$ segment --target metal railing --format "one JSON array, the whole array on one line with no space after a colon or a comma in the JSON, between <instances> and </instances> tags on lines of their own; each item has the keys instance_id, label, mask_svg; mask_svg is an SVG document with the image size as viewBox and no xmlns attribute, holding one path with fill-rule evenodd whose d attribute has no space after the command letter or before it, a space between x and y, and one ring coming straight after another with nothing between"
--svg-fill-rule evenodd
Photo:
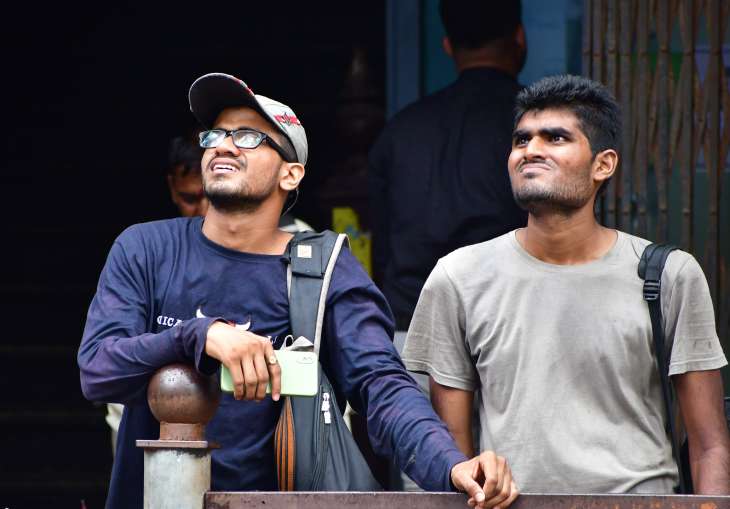
<instances>
[{"instance_id":1,"label":"metal railing","mask_svg":"<svg viewBox=\"0 0 730 509\"><path fill-rule=\"evenodd\" d=\"M468 508L465 495L454 493L432 493L390 492L368 493L322 493L240 492L210 492L205 495L204 509L250 509L254 508L269 509L339 509L346 507L376 509L463 509ZM730 497L627 495L571 495L523 494L512 504L511 509L730 509Z\"/></svg>"},{"instance_id":2,"label":"metal railing","mask_svg":"<svg viewBox=\"0 0 730 509\"><path fill-rule=\"evenodd\" d=\"M355 493L349 492L210 492L210 468L211 450L217 446L204 440L204 425L213 417L221 395L215 377L205 378L190 365L174 364L160 369L151 379L148 390L148 400L152 413L160 423L160 440L138 440L136 445L144 449L144 505L145 509L336 509L346 506L379 509L403 509L411 506L420 509L463 509L468 507L466 495L455 493L396 492ZM730 509L730 497L619 495L572 495L522 494L512 507L518 509Z\"/></svg>"}]
</instances>

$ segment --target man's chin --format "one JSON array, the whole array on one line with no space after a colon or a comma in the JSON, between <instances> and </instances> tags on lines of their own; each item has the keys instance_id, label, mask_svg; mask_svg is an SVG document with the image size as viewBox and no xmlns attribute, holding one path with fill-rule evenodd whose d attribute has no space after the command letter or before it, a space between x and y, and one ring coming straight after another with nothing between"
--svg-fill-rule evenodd
<instances>
[{"instance_id":1,"label":"man's chin","mask_svg":"<svg viewBox=\"0 0 730 509\"><path fill-rule=\"evenodd\" d=\"M242 211L254 211L261 205L262 201L259 197L251 196L240 190L233 191L229 189L214 189L207 188L205 194L211 207L221 211L241 212Z\"/></svg>"},{"instance_id":2,"label":"man's chin","mask_svg":"<svg viewBox=\"0 0 730 509\"><path fill-rule=\"evenodd\" d=\"M572 196L560 196L545 190L540 189L514 193L514 199L518 206L532 215L543 213L552 212L563 214L570 214L580 209L586 204L588 200L578 197Z\"/></svg>"},{"instance_id":3,"label":"man's chin","mask_svg":"<svg viewBox=\"0 0 730 509\"><path fill-rule=\"evenodd\" d=\"M512 193L517 204L522 208L529 211L530 206L543 204L551 202L556 198L549 190L540 188L536 186L529 186L529 187L516 190Z\"/></svg>"}]
</instances>

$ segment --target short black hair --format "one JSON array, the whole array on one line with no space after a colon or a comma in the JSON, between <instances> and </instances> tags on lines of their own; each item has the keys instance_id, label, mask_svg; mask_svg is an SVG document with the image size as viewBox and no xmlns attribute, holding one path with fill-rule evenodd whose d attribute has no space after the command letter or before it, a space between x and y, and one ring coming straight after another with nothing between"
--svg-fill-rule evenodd
<instances>
[{"instance_id":1,"label":"short black hair","mask_svg":"<svg viewBox=\"0 0 730 509\"><path fill-rule=\"evenodd\" d=\"M203 151L199 144L197 132L190 132L185 135L172 138L169 145L167 174L172 175L181 174L179 175L184 176L192 172L201 172L201 162Z\"/></svg>"},{"instance_id":2,"label":"short black hair","mask_svg":"<svg viewBox=\"0 0 730 509\"><path fill-rule=\"evenodd\" d=\"M578 120L579 126L588 140L593 157L603 150L614 149L618 154L622 128L621 109L615 98L603 84L585 77L570 75L557 75L543 78L519 92L516 99L514 127L528 111L539 111L547 109L566 109L572 112ZM598 196L604 192L611 178L602 183L598 191Z\"/></svg>"},{"instance_id":3,"label":"short black hair","mask_svg":"<svg viewBox=\"0 0 730 509\"><path fill-rule=\"evenodd\" d=\"M453 47L459 48L472 49L480 48L493 41L513 35L521 23L521 0L441 0L439 6L440 15L447 35Z\"/></svg>"},{"instance_id":4,"label":"short black hair","mask_svg":"<svg viewBox=\"0 0 730 509\"><path fill-rule=\"evenodd\" d=\"M558 75L544 78L523 89L516 97L515 120L515 128L526 112L550 109L567 109L577 117L581 129L588 140L594 157L597 153L608 149L619 150L621 134L621 110L615 98L603 84L585 77L570 75Z\"/></svg>"}]
</instances>

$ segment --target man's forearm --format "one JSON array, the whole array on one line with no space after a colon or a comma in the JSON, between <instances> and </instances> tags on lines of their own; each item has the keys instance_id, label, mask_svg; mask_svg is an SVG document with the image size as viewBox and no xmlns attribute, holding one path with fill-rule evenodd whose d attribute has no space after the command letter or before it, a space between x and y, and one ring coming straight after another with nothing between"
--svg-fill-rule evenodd
<instances>
[{"instance_id":1,"label":"man's forearm","mask_svg":"<svg viewBox=\"0 0 730 509\"><path fill-rule=\"evenodd\" d=\"M722 378L718 369L713 370L693 371L673 376L683 420L687 431L694 492L698 494L730 494L730 436L724 411Z\"/></svg>"},{"instance_id":2,"label":"man's forearm","mask_svg":"<svg viewBox=\"0 0 730 509\"><path fill-rule=\"evenodd\" d=\"M698 455L697 459L692 461L692 473L694 493L700 495L726 495L730 494L730 450L728 447L718 446L702 452Z\"/></svg>"},{"instance_id":3,"label":"man's forearm","mask_svg":"<svg viewBox=\"0 0 730 509\"><path fill-rule=\"evenodd\" d=\"M128 403L133 398L145 397L144 389L149 378L157 369L167 364L183 361L194 362L197 367L207 367L211 360L202 351L198 352L198 336L204 338L211 321L216 320L209 318L195 318L158 333L146 333L138 335L120 336L121 327L109 326L116 334L102 335L94 332L103 329L104 323L94 328L88 321L77 359L80 370L81 389L85 397L92 401ZM204 340L200 346L204 348Z\"/></svg>"},{"instance_id":4,"label":"man's forearm","mask_svg":"<svg viewBox=\"0 0 730 509\"><path fill-rule=\"evenodd\" d=\"M453 437L456 443L459 448L466 456L470 458L475 455L474 448L473 436L471 432L471 428L467 428L462 431L457 431L450 429L449 430ZM448 421L447 426L448 428Z\"/></svg>"},{"instance_id":5,"label":"man's forearm","mask_svg":"<svg viewBox=\"0 0 730 509\"><path fill-rule=\"evenodd\" d=\"M371 384L370 393L382 395L389 394L389 398L371 397L367 410L367 423L369 437L375 453L382 456L394 456L399 467L423 489L429 491L450 491L450 472L454 465L467 459L456 446L446 427L434 412L427 399L416 385L395 391L387 379L393 377L382 377L379 381Z\"/></svg>"},{"instance_id":6,"label":"man's forearm","mask_svg":"<svg viewBox=\"0 0 730 509\"><path fill-rule=\"evenodd\" d=\"M473 391L466 391L441 385L431 377L429 378L431 402L435 411L444 422L460 450L468 457L472 457L474 453L474 448L472 430L472 404L474 395Z\"/></svg>"}]
</instances>

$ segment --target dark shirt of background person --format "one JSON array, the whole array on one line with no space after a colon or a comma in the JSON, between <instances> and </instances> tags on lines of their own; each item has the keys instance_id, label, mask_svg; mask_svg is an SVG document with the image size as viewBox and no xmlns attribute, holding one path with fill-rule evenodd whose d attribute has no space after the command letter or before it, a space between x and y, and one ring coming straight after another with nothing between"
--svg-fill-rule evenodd
<instances>
[{"instance_id":1,"label":"dark shirt of background person","mask_svg":"<svg viewBox=\"0 0 730 509\"><path fill-rule=\"evenodd\" d=\"M397 114L388 124L370 152L369 188L373 213L373 256L375 275L395 314L398 330L406 330L424 283L439 258L460 247L488 240L526 224L526 214L514 203L507 171L507 159L510 151L515 96L521 88L515 79L526 58L526 44L519 1L488 2L481 0L441 0L440 13L447 34L443 40L444 50L454 61L459 74L458 79L444 89L422 99Z\"/></svg>"}]
</instances>

